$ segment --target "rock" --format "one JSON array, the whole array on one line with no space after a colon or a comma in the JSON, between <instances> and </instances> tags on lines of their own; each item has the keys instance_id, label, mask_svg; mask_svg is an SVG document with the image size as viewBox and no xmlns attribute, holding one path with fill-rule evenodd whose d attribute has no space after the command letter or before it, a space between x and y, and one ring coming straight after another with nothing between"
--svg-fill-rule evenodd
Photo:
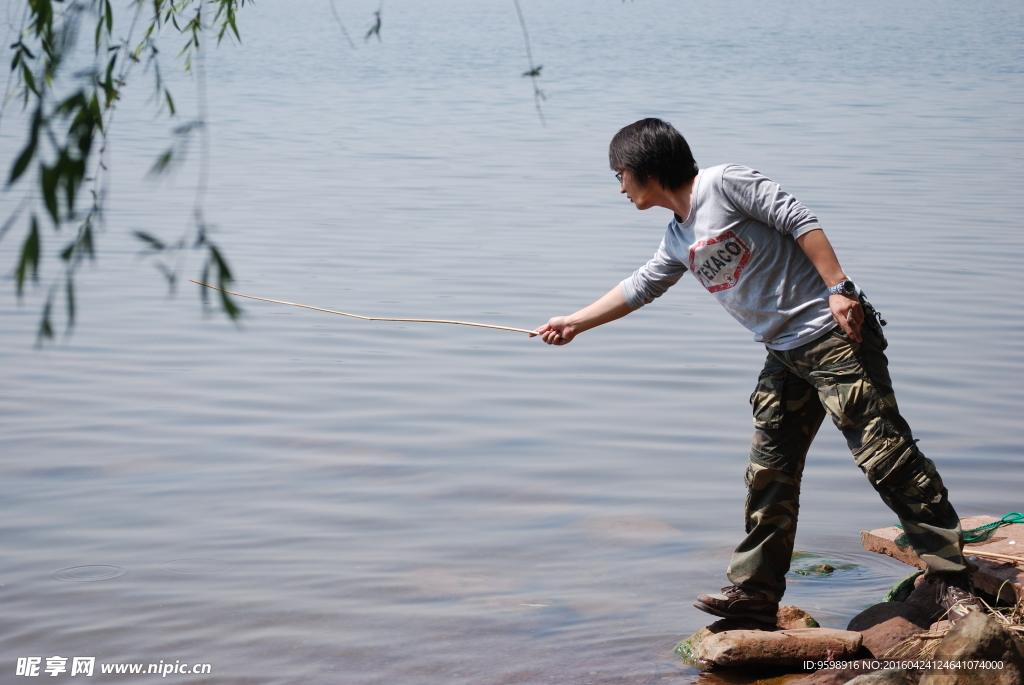
<instances>
[{"instance_id":1,"label":"rock","mask_svg":"<svg viewBox=\"0 0 1024 685\"><path fill-rule=\"evenodd\" d=\"M1019 685L1024 682L1024 653L1021 642L986 613L975 610L959 621L941 641L935 653L935 660L961 662L978 660L983 661L1002 661L1002 668L954 669L942 669L926 672L920 680L920 685Z\"/></svg>"},{"instance_id":2,"label":"rock","mask_svg":"<svg viewBox=\"0 0 1024 685\"><path fill-rule=\"evenodd\" d=\"M921 614L928 617L930 621L935 621L945 613L945 608L940 604L939 589L939 584L930 582L923 575L916 579L914 589L904 603L914 608Z\"/></svg>"},{"instance_id":3,"label":"rock","mask_svg":"<svg viewBox=\"0 0 1024 685\"><path fill-rule=\"evenodd\" d=\"M706 626L675 646L674 652L682 658L685 663L692 666L701 666L698 661L696 654L697 647L704 639L713 634Z\"/></svg>"},{"instance_id":4,"label":"rock","mask_svg":"<svg viewBox=\"0 0 1024 685\"><path fill-rule=\"evenodd\" d=\"M847 681L847 685L915 685L918 681L919 673L900 669L885 669L857 676L851 680Z\"/></svg>"},{"instance_id":5,"label":"rock","mask_svg":"<svg viewBox=\"0 0 1024 685\"><path fill-rule=\"evenodd\" d=\"M721 619L704 628L714 634L728 631L739 630L750 630L773 631L776 627L754 619Z\"/></svg>"},{"instance_id":6,"label":"rock","mask_svg":"<svg viewBox=\"0 0 1024 685\"><path fill-rule=\"evenodd\" d=\"M697 647L696 656L701 662L708 662L720 667L735 667L751 664L789 666L802 666L804 662L830 659L841 660L848 659L860 649L862 639L860 633L824 628L804 628L769 631L731 630L711 635L702 640Z\"/></svg>"},{"instance_id":7,"label":"rock","mask_svg":"<svg viewBox=\"0 0 1024 685\"><path fill-rule=\"evenodd\" d=\"M928 631L931 617L921 613L917 607L903 602L884 602L867 608L850 621L847 630L860 632L863 638L863 645L875 658L882 658L890 649L910 636Z\"/></svg>"},{"instance_id":8,"label":"rock","mask_svg":"<svg viewBox=\"0 0 1024 685\"><path fill-rule=\"evenodd\" d=\"M701 662L697 655L697 647L705 639L711 635L734 630L772 631L780 629L819 628L817 621L806 612L795 606L780 606L777 616L777 626L770 626L762 622L751 619L724 619L717 621L702 629L676 645L674 651L689 665L704 668L709 665Z\"/></svg>"},{"instance_id":9,"label":"rock","mask_svg":"<svg viewBox=\"0 0 1024 685\"><path fill-rule=\"evenodd\" d=\"M740 630L754 631L758 630L767 631L775 630L775 627L766 624L753 619L722 619L707 626L676 645L674 650L676 654L680 655L685 663L705 670L710 665L701 662L697 655L697 647L709 636L727 631Z\"/></svg>"},{"instance_id":10,"label":"rock","mask_svg":"<svg viewBox=\"0 0 1024 685\"><path fill-rule=\"evenodd\" d=\"M780 606L777 615L777 623L779 628L784 629L809 628L815 628L820 627L817 621L806 612L795 606Z\"/></svg>"},{"instance_id":11,"label":"rock","mask_svg":"<svg viewBox=\"0 0 1024 685\"><path fill-rule=\"evenodd\" d=\"M809 576L827 576L839 571L851 570L857 568L857 564L809 552L794 552L791 559L790 572L798 575Z\"/></svg>"}]
</instances>

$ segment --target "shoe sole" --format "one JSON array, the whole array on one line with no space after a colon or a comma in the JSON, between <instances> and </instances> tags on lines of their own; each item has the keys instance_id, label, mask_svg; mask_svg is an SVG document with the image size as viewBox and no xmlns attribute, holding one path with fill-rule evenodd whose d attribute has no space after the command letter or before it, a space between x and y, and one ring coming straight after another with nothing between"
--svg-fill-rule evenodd
<instances>
[{"instance_id":1,"label":"shoe sole","mask_svg":"<svg viewBox=\"0 0 1024 685\"><path fill-rule=\"evenodd\" d=\"M702 602L697 601L693 605L694 607L709 614L728 619L747 618L774 625L778 624L776 615L769 616L764 614L746 613L732 613L720 610Z\"/></svg>"}]
</instances>

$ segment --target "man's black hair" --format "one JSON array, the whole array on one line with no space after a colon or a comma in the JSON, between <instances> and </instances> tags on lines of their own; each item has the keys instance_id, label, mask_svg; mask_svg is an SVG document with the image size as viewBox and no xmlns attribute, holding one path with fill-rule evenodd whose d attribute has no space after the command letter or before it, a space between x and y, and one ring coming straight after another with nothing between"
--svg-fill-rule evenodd
<instances>
[{"instance_id":1,"label":"man's black hair","mask_svg":"<svg viewBox=\"0 0 1024 685\"><path fill-rule=\"evenodd\" d=\"M612 139L609 149L609 160L612 170L618 172L628 169L640 185L645 185L650 178L656 178L662 187L668 190L676 190L697 175L698 167L693 157L689 146L683 136L669 123L657 118L646 118L622 128Z\"/></svg>"}]
</instances>

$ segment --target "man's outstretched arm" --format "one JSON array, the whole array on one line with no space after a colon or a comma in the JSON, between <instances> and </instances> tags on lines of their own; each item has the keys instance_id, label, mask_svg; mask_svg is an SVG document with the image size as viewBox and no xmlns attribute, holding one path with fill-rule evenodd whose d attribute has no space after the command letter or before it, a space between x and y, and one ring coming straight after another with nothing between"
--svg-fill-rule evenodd
<instances>
[{"instance_id":1,"label":"man's outstretched arm","mask_svg":"<svg viewBox=\"0 0 1024 685\"><path fill-rule=\"evenodd\" d=\"M556 345L563 345L569 342L579 333L620 318L628 314L632 311L622 294L620 287L617 285L600 299L573 314L566 316L553 317L547 323L536 329L535 334L540 336L546 343Z\"/></svg>"},{"instance_id":2,"label":"man's outstretched arm","mask_svg":"<svg viewBox=\"0 0 1024 685\"><path fill-rule=\"evenodd\" d=\"M845 274L831 245L823 230L812 230L796 238L797 242L814 265L827 286L831 287L847 279ZM843 295L830 295L829 300L830 308L834 319L852 339L858 342L862 341L860 331L864 318L864 312L859 302Z\"/></svg>"}]
</instances>

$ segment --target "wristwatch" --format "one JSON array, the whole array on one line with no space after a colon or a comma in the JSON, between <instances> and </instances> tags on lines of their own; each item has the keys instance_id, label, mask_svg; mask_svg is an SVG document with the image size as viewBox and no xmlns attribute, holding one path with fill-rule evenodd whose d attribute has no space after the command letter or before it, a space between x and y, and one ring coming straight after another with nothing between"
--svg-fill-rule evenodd
<instances>
[{"instance_id":1,"label":"wristwatch","mask_svg":"<svg viewBox=\"0 0 1024 685\"><path fill-rule=\"evenodd\" d=\"M829 295L844 295L850 297L856 297L857 293L857 288L853 281L846 279L828 289Z\"/></svg>"}]
</instances>

